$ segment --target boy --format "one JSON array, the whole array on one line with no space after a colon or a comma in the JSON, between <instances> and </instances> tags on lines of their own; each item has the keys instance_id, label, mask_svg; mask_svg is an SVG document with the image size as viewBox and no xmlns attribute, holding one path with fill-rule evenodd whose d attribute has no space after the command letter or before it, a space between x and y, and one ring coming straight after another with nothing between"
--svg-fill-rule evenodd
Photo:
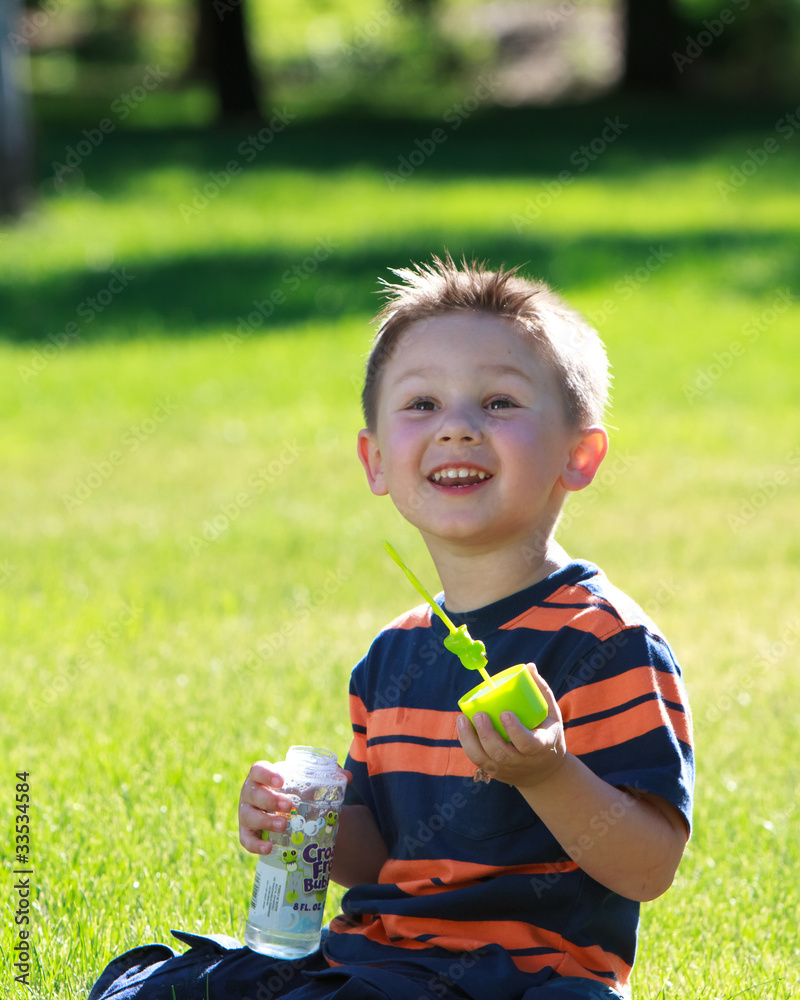
<instances>
[{"instance_id":1,"label":"boy","mask_svg":"<svg viewBox=\"0 0 800 1000\"><path fill-rule=\"evenodd\" d=\"M548 718L531 732L509 713L502 719L511 742L504 741L480 712L471 723L457 711L457 699L478 681L442 644L447 629L425 605L402 616L381 632L351 677L352 745L346 766L351 775L333 861L332 878L350 889L317 954L298 963L279 963L205 940L163 968L174 976L181 961L201 970L219 996L415 1000L425 997L482 1000L548 1000L626 996L635 949L639 903L667 891L688 840L693 780L690 718L678 665L654 625L590 563L572 561L553 537L566 494L589 486L608 449L602 422L609 384L605 353L596 333L545 286L448 258L397 273L368 362L363 397L366 427L358 436L358 452L373 494L389 495L404 517L421 532L441 578L447 614L486 644L490 673L525 661L548 702ZM269 852L261 831L284 830L290 802L280 794L281 780L266 762L254 764L242 788L239 811L241 845L253 853ZM161 996L154 979L147 975L139 996Z\"/></svg>"}]
</instances>

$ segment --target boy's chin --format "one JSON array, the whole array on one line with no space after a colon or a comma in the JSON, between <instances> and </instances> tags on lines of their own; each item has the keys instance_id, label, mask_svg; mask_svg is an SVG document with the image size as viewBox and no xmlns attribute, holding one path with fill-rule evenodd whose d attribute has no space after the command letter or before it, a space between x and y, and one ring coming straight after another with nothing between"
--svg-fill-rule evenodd
<instances>
[{"instance_id":1,"label":"boy's chin","mask_svg":"<svg viewBox=\"0 0 800 1000\"><path fill-rule=\"evenodd\" d=\"M419 523L413 524L419 531L429 548L436 545L446 546L452 549L460 548L473 553L477 550L489 550L500 549L504 547L503 535L490 527L460 522L443 525L423 525Z\"/></svg>"}]
</instances>

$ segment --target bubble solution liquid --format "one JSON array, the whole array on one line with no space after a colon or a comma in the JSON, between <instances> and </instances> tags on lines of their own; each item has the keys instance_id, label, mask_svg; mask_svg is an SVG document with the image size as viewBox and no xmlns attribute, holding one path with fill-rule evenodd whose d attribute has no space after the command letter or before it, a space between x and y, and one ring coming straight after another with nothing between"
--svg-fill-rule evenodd
<instances>
[{"instance_id":1,"label":"bubble solution liquid","mask_svg":"<svg viewBox=\"0 0 800 1000\"><path fill-rule=\"evenodd\" d=\"M284 779L281 793L292 799L293 804L285 833L270 831L268 837L273 846L269 854L258 858L252 898L245 931L245 943L254 951L281 959L295 959L309 954L318 949L333 850L347 780L338 767L335 754L325 749L303 746L291 746L285 760L274 766Z\"/></svg>"}]
</instances>

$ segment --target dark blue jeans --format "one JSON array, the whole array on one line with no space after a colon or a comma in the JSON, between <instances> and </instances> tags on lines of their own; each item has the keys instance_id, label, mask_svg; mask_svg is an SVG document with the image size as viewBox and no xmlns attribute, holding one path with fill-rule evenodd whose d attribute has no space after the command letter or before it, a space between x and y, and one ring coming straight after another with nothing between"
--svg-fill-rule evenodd
<instances>
[{"instance_id":1,"label":"dark blue jeans","mask_svg":"<svg viewBox=\"0 0 800 1000\"><path fill-rule=\"evenodd\" d=\"M142 946L124 953L108 965L92 988L88 1000L256 1000L435 1000L472 1000L468 983L462 983L464 989L444 976L412 963L391 963L380 966L349 966L329 967L320 951L301 959L290 961L272 959L253 952L234 939L221 935L202 936L173 931L174 937L191 947L181 955L165 945ZM579 978L557 978L526 991L520 1000L621 1000L618 993L596 981ZM497 1000L508 1000L501 981L495 984Z\"/></svg>"}]
</instances>

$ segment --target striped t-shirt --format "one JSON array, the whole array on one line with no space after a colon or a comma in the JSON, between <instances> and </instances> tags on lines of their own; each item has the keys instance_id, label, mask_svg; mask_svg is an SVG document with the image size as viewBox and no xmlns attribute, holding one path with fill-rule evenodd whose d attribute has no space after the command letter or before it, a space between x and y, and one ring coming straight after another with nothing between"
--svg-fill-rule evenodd
<instances>
[{"instance_id":1,"label":"striped t-shirt","mask_svg":"<svg viewBox=\"0 0 800 1000\"><path fill-rule=\"evenodd\" d=\"M331 964L411 962L436 972L457 952L474 960L458 986L478 1000L511 1000L554 976L586 977L625 991L635 954L640 905L603 887L580 870L580 844L560 846L515 788L498 781L474 782L475 767L461 747L456 734L457 700L481 679L442 646L447 627L424 605L399 617L379 634L352 674L350 692L353 739L346 766L354 773L346 801L368 805L390 852L377 883L356 886L343 897L343 915L332 922L324 951ZM657 794L676 806L690 824L694 773L690 714L679 668L667 643L644 613L589 562L572 562L542 582L477 611L449 616L486 645L490 674L519 662L534 662L555 693L563 715L568 749L608 783ZM620 818L602 814L594 817L585 833L584 850Z\"/></svg>"}]
</instances>

